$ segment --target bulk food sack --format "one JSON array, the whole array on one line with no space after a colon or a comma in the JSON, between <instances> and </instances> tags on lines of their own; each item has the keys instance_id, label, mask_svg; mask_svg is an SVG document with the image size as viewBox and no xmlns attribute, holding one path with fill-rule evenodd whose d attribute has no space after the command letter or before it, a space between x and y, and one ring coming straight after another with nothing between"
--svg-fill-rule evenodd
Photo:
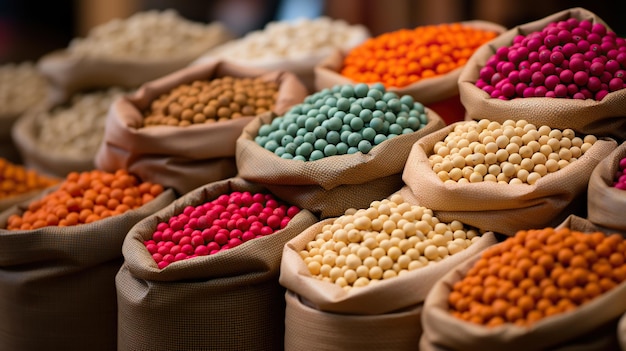
<instances>
[{"instance_id":1,"label":"bulk food sack","mask_svg":"<svg viewBox=\"0 0 626 351\"><path fill-rule=\"evenodd\" d=\"M382 84L369 87L365 84L339 85L310 95L300 104L293 107L282 116L270 115L259 116L246 126L237 141L236 158L239 176L251 182L262 184L273 193L289 202L309 210L323 218L339 216L348 208L367 207L372 200L386 197L402 188L401 174L411 145L422 137L446 125L438 114L406 95L402 96L386 91Z\"/></svg>"},{"instance_id":2,"label":"bulk food sack","mask_svg":"<svg viewBox=\"0 0 626 351\"><path fill-rule=\"evenodd\" d=\"M292 216L282 229L272 230L252 239L246 239L247 234L236 235L234 230L227 230L225 215L235 222L235 216L252 222L253 211L261 211L255 222L259 222L268 209L277 216L277 199L267 200L270 195L264 188L237 178L231 178L202 186L186 194L164 209L140 222L130 230L123 246L125 262L116 277L119 310L118 337L118 350L279 350L283 349L285 292L278 282L278 278L282 249L286 242L318 220L307 210L295 211L288 209L287 215ZM166 251L150 252L161 242L180 239L179 244L188 239L179 236L190 228L182 223L183 217L206 238L201 245L193 233L190 245L196 245L196 256L174 257L168 265L157 265L155 258L169 259L165 256L174 254L171 250L162 257L155 256ZM232 238L227 243L218 238L225 229ZM245 240L239 246L232 243L235 238ZM209 234L214 226L221 228L219 233ZM184 244L169 247L185 250ZM259 194L265 194L265 200L258 202ZM256 232L254 224L245 233ZM273 220L265 216L269 226ZM251 198L256 204L249 204Z\"/></svg>"},{"instance_id":3,"label":"bulk food sack","mask_svg":"<svg viewBox=\"0 0 626 351\"><path fill-rule=\"evenodd\" d=\"M377 350L381 349L412 350L418 342L422 328L420 318L423 301L432 285L446 272L469 257L496 242L494 234L490 232L482 234L458 222L447 223L439 222L431 210L405 202L401 194L397 193L388 198L373 202L368 208L347 210L343 216L324 220L308 228L285 244L281 266L280 283L288 289L287 295L285 350L356 350Z\"/></svg>"},{"instance_id":4,"label":"bulk food sack","mask_svg":"<svg viewBox=\"0 0 626 351\"><path fill-rule=\"evenodd\" d=\"M610 154L607 157L600 161L593 171L589 180L588 191L588 214L587 218L592 222L598 225L610 228L621 233L626 233L626 218L624 218L624 211L626 208L626 191L615 186L623 176L626 165L626 143L623 143Z\"/></svg>"},{"instance_id":5,"label":"bulk food sack","mask_svg":"<svg viewBox=\"0 0 626 351\"><path fill-rule=\"evenodd\" d=\"M339 84L372 83L383 81L389 90L402 95L408 94L439 114L447 124L463 120L465 112L459 98L458 79L463 66L472 53L483 44L507 30L503 26L485 21L467 21L461 22L417 27L411 30L406 29L386 33L368 40L349 50L336 50L315 67L315 86L317 91ZM399 59L407 62L392 62ZM433 52L433 46L440 49ZM391 78L384 78L387 74ZM391 66L402 66L397 68Z\"/></svg>"},{"instance_id":6,"label":"bulk food sack","mask_svg":"<svg viewBox=\"0 0 626 351\"><path fill-rule=\"evenodd\" d=\"M561 222L570 214L584 213L586 202L578 200L586 191L589 178L595 166L615 149L617 143L611 139L598 139L591 135L577 135L570 129L561 130L530 124L525 121L506 121L502 124L484 119L480 121L464 121L455 123L422 138L413 145L404 169L403 180L412 191L418 204L433 209L442 220L456 219L477 228L507 235L514 235L518 230L556 225Z\"/></svg>"},{"instance_id":7,"label":"bulk food sack","mask_svg":"<svg viewBox=\"0 0 626 351\"><path fill-rule=\"evenodd\" d=\"M218 22L208 23L193 22L182 17L174 10L168 9L163 11L154 10L135 13L128 18L111 20L95 27L83 38L74 38L65 49L54 51L42 57L37 64L37 68L50 84L49 95L54 104L64 102L76 92L91 89L118 86L133 90L144 83L158 78L183 68L210 48L230 40L234 37L224 25Z\"/></svg>"},{"instance_id":8,"label":"bulk food sack","mask_svg":"<svg viewBox=\"0 0 626 351\"><path fill-rule=\"evenodd\" d=\"M88 223L79 219L78 208L78 198L66 198L66 218L80 224L63 226L52 224L67 220L62 217L63 206L58 202L54 206L47 197L59 189L55 188L35 200L29 200L0 213L0 257L0 308L2 312L0 320L0 350L115 350L117 343L117 308L115 284L115 277L123 262L121 249L123 241L130 228L142 219L164 207L174 200L173 190L166 190L141 207ZM40 206L58 209L43 216L44 226L36 221L32 223L37 229L9 229L32 220L36 210L30 206L33 201L47 201ZM12 215L20 215L20 220ZM82 188L72 188L77 191Z\"/></svg>"},{"instance_id":9,"label":"bulk food sack","mask_svg":"<svg viewBox=\"0 0 626 351\"><path fill-rule=\"evenodd\" d=\"M423 351L480 349L485 350L586 350L619 350L617 327L619 320L626 310L626 284L624 280L626 269L623 261L608 260L603 254L624 256L624 238L619 235L597 231L589 221L579 217L566 220L557 227L522 231L462 263L446 274L434 285L425 300L422 317L424 329L418 348Z\"/></svg>"},{"instance_id":10,"label":"bulk food sack","mask_svg":"<svg viewBox=\"0 0 626 351\"><path fill-rule=\"evenodd\" d=\"M625 56L620 53L626 42L623 38L619 38L602 19L584 8L573 8L558 12L547 17L512 28L480 48L471 57L461 72L458 82L461 101L467 110L466 119L480 119L486 116L500 122L506 119L524 119L537 125L549 125L555 128L571 128L577 132L612 137L622 141L626 136L626 94L623 71L626 67Z\"/></svg>"},{"instance_id":11,"label":"bulk food sack","mask_svg":"<svg viewBox=\"0 0 626 351\"><path fill-rule=\"evenodd\" d=\"M361 25L351 25L344 21L323 16L313 19L304 18L291 21L276 21L268 23L262 30L253 31L240 38L229 41L210 50L191 64L199 64L216 59L226 59L243 66L259 68L269 70L285 70L293 73L303 82L310 93L317 90L314 84L314 67L335 49L348 50L358 45L370 37L368 29Z\"/></svg>"},{"instance_id":12,"label":"bulk food sack","mask_svg":"<svg viewBox=\"0 0 626 351\"><path fill-rule=\"evenodd\" d=\"M126 168L142 177L175 189L180 195L208 183L237 175L235 160L235 143L243 128L257 115L270 112L282 113L292 106L302 101L306 95L306 90L300 81L291 73L280 71L270 72L242 67L221 61L215 61L202 65L191 66L145 84L133 94L124 96L113 103L107 117L104 139L95 157L97 168L106 169Z\"/></svg>"}]
</instances>

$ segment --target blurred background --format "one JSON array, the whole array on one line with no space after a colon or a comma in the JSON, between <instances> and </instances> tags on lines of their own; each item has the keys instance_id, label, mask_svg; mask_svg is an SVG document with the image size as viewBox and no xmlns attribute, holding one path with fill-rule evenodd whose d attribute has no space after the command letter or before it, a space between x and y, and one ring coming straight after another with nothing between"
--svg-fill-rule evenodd
<instances>
[{"instance_id":1,"label":"blurred background","mask_svg":"<svg viewBox=\"0 0 626 351\"><path fill-rule=\"evenodd\" d=\"M27 60L35 61L48 52L66 47L72 38L85 36L91 28L115 18L125 18L138 11L173 8L188 19L203 22L221 21L234 33L241 36L252 30L261 29L270 21L295 19L303 17L314 18L322 15L344 19L351 24L363 24L375 35L394 30L430 24L479 19L498 23L508 28L541 18L564 9L581 6L597 14L620 36L626 36L626 23L623 19L626 1L591 0L586 1L552 0L441 0L432 1L420 0L67 0L45 1L19 0L0 0L0 64Z\"/></svg>"}]
</instances>

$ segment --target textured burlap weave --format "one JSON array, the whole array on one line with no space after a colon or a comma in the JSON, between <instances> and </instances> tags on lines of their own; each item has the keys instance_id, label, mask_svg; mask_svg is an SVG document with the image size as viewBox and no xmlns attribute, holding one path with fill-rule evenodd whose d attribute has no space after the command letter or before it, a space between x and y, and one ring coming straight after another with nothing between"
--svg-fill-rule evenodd
<instances>
[{"instance_id":1,"label":"textured burlap weave","mask_svg":"<svg viewBox=\"0 0 626 351\"><path fill-rule=\"evenodd\" d=\"M610 154L599 163L593 171L589 180L587 201L588 211L588 219L595 224L613 229L623 234L626 234L626 191L619 189L613 187L614 178L616 173L619 169L619 161L626 156L626 142L620 145Z\"/></svg>"},{"instance_id":2,"label":"textured burlap weave","mask_svg":"<svg viewBox=\"0 0 626 351\"><path fill-rule=\"evenodd\" d=\"M88 224L68 227L51 226L29 231L10 231L0 228L0 350L74 350L78 351L91 350L111 351L116 349L117 323L117 312L115 276L122 264L122 243L130 228L142 219L166 206L174 200L174 191L168 189L154 200L138 209ZM0 213L0 227L5 229L9 215L21 213L26 210L29 200Z\"/></svg>"},{"instance_id":3,"label":"textured burlap weave","mask_svg":"<svg viewBox=\"0 0 626 351\"><path fill-rule=\"evenodd\" d=\"M259 77L264 80L279 83L279 90L274 112L283 113L291 106L302 101L307 95L306 89L298 79L291 73L279 71L270 72L257 69L245 68L221 61L213 61L200 65L187 67L159 79L146 83L137 91L116 100L112 105L107 116L104 139L95 158L96 167L106 170L124 168L138 175L143 179L156 182L175 189L178 193L183 194L205 184L235 176L237 172L235 160L235 143L245 125L251 121L254 116L248 116L210 124L196 124L185 127L171 126L162 126L140 127L143 117L142 112L148 108L153 100L181 84L192 82L199 79L213 79L226 76L242 78L249 77Z\"/></svg>"},{"instance_id":4,"label":"textured burlap weave","mask_svg":"<svg viewBox=\"0 0 626 351\"><path fill-rule=\"evenodd\" d=\"M619 90L608 94L603 100L599 101L592 99L581 100L573 99L537 97L506 100L490 98L488 94L475 86L480 70L499 47L510 45L517 34L526 35L544 28L548 23L575 18L579 20L589 19L594 23L606 24L603 20L593 13L583 8L574 8L561 11L541 19L514 27L481 47L472 55L462 70L458 82L461 101L467 110L466 119L488 119L501 122L507 119L524 119L536 125L546 125L558 129L570 128L580 133L612 137L621 141L626 138L626 89Z\"/></svg>"},{"instance_id":5,"label":"textured burlap weave","mask_svg":"<svg viewBox=\"0 0 626 351\"><path fill-rule=\"evenodd\" d=\"M186 206L197 206L234 191L267 192L264 188L237 178L230 178L200 187L184 195L169 206L140 222L130 230L122 248L125 261L116 277L119 311L118 336L118 350L279 350L283 348L285 308L285 289L280 286L278 279L282 250L285 243L311 225L317 222L317 218L304 209L291 220L287 227L263 238L258 238L217 254L174 262L161 271L143 244L153 233L157 224L181 213Z\"/></svg>"}]
</instances>

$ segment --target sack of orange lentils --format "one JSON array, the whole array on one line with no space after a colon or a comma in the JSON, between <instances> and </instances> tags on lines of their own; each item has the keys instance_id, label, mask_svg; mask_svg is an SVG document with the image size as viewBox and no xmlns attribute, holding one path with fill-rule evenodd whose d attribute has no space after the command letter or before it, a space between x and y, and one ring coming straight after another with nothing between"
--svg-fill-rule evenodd
<instances>
[{"instance_id":1,"label":"sack of orange lentils","mask_svg":"<svg viewBox=\"0 0 626 351\"><path fill-rule=\"evenodd\" d=\"M0 212L5 210L12 206L33 198L46 189L53 186L59 182L58 178L48 176L27 168L22 165L13 163L5 158L0 157Z\"/></svg>"},{"instance_id":2,"label":"sack of orange lentils","mask_svg":"<svg viewBox=\"0 0 626 351\"><path fill-rule=\"evenodd\" d=\"M442 222L432 210L411 203L398 192L386 198L373 201L367 208L349 209L341 216L324 220L309 227L285 245L281 264L280 283L288 289L285 324L285 350L315 349L320 350L378 350L382 349L413 350L419 341L422 327L421 318L422 303L432 285L444 274L458 264L496 242L494 232L482 233L458 221Z\"/></svg>"},{"instance_id":3,"label":"sack of orange lentils","mask_svg":"<svg viewBox=\"0 0 626 351\"><path fill-rule=\"evenodd\" d=\"M337 50L315 67L315 86L319 90L338 84L382 82L390 90L402 95L407 94L434 110L449 124L464 119L465 112L460 102L457 81L462 68L476 49L506 30L504 27L487 21L469 21L463 22L421 26L411 29L403 29L382 34L348 50Z\"/></svg>"},{"instance_id":4,"label":"sack of orange lentils","mask_svg":"<svg viewBox=\"0 0 626 351\"><path fill-rule=\"evenodd\" d=\"M125 261L116 278L119 317L118 326L118 350L282 350L284 341L285 289L277 282L283 245L318 220L314 215L275 196L262 187L239 178L230 178L202 186L184 195L160 211L142 220L129 231L122 248Z\"/></svg>"},{"instance_id":5,"label":"sack of orange lentils","mask_svg":"<svg viewBox=\"0 0 626 351\"><path fill-rule=\"evenodd\" d=\"M586 197L589 179L594 168L616 148L617 144L614 140L576 133L570 129L558 129L543 125L535 125L524 120L506 120L501 123L487 119L457 122L422 138L414 144L404 168L403 179L414 195L418 204L433 209L443 220L456 219L483 230L488 230L507 235L514 235L518 230L557 225L569 215L586 213Z\"/></svg>"},{"instance_id":6,"label":"sack of orange lentils","mask_svg":"<svg viewBox=\"0 0 626 351\"><path fill-rule=\"evenodd\" d=\"M618 321L626 311L626 266L624 258L626 254L626 243L621 235L597 230L591 223L581 218L572 221L568 219L557 227L523 230L502 242L491 247L454 268L437 282L426 298L423 311L424 331L419 346L420 350L465 350L479 348L483 350L537 350L541 349L560 350L619 350L617 327Z\"/></svg>"},{"instance_id":7,"label":"sack of orange lentils","mask_svg":"<svg viewBox=\"0 0 626 351\"><path fill-rule=\"evenodd\" d=\"M138 12L126 18L116 18L94 27L83 37L72 38L67 47L46 54L37 62L37 68L50 84L49 97L53 103L64 103L78 91L107 88L113 85L133 90L144 83L183 68L198 57L205 51L215 46L231 40L234 36L225 25L219 22L203 23L191 21L179 15L174 9Z\"/></svg>"},{"instance_id":8,"label":"sack of orange lentils","mask_svg":"<svg viewBox=\"0 0 626 351\"><path fill-rule=\"evenodd\" d=\"M111 350L117 348L117 304L114 278L123 263L122 243L130 228L142 219L166 206L175 199L172 189L164 190L161 185L143 181L123 170L111 173L94 170L86 172L72 172L59 184L34 199L16 205L0 213L0 301L0 308L3 312L0 321L0 350Z\"/></svg>"},{"instance_id":9,"label":"sack of orange lentils","mask_svg":"<svg viewBox=\"0 0 626 351\"><path fill-rule=\"evenodd\" d=\"M463 69L458 81L461 100L466 109L468 119L479 119L487 116L497 121L508 119L524 119L535 124L546 124L556 128L570 128L577 132L612 137L622 141L626 138L626 120L623 112L626 108L626 78L624 73L626 68L626 40L620 37L598 16L582 7L564 10L538 20L514 27L479 49L472 55Z\"/></svg>"},{"instance_id":10,"label":"sack of orange lentils","mask_svg":"<svg viewBox=\"0 0 626 351\"><path fill-rule=\"evenodd\" d=\"M172 188L182 194L208 183L237 175L235 160L235 143L243 128L256 116L271 113L283 113L293 105L301 102L307 94L304 86L292 73L281 71L268 71L243 67L222 61L213 61L200 65L190 66L156 80L147 83L134 93L117 100L112 104L107 118L104 139L95 157L96 167L106 170L125 168L145 179L151 180Z\"/></svg>"},{"instance_id":11,"label":"sack of orange lentils","mask_svg":"<svg viewBox=\"0 0 626 351\"><path fill-rule=\"evenodd\" d=\"M322 218L334 217L342 214L349 207L366 207L373 200L387 197L402 187L401 173L412 144L422 137L445 126L439 115L408 95L400 95L386 90L382 84L369 85L362 83L341 85L319 91L306 97L303 102L294 106L282 115L263 115L256 118L245 127L236 144L236 159L239 176L249 181L265 185L272 192L296 205L309 210Z\"/></svg>"},{"instance_id":12,"label":"sack of orange lentils","mask_svg":"<svg viewBox=\"0 0 626 351\"><path fill-rule=\"evenodd\" d=\"M614 151L601 161L592 172L589 182L587 196L588 220L598 225L610 228L621 233L626 233L626 220L624 217L624 210L626 207L626 143L622 143Z\"/></svg>"}]
</instances>

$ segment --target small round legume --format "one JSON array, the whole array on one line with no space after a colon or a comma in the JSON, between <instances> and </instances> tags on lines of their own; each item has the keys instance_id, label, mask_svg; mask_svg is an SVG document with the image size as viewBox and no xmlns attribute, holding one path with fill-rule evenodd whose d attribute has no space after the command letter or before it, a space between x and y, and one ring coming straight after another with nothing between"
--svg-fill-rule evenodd
<instances>
[{"instance_id":1,"label":"small round legume","mask_svg":"<svg viewBox=\"0 0 626 351\"><path fill-rule=\"evenodd\" d=\"M401 195L395 193L390 198L372 202L367 209L347 209L344 214L322 228L300 253L311 274L318 279L331 282L347 289L371 284L384 279L389 279L442 260L467 248L480 238L479 232L456 221L449 223L440 222L431 209L406 203Z\"/></svg>"},{"instance_id":2,"label":"small round legume","mask_svg":"<svg viewBox=\"0 0 626 351\"><path fill-rule=\"evenodd\" d=\"M0 200L21 194L27 193L31 191L44 189L58 183L58 180L42 175L33 170L27 169L25 167L18 164L14 164L4 158L0 158Z\"/></svg>"}]
</instances>

